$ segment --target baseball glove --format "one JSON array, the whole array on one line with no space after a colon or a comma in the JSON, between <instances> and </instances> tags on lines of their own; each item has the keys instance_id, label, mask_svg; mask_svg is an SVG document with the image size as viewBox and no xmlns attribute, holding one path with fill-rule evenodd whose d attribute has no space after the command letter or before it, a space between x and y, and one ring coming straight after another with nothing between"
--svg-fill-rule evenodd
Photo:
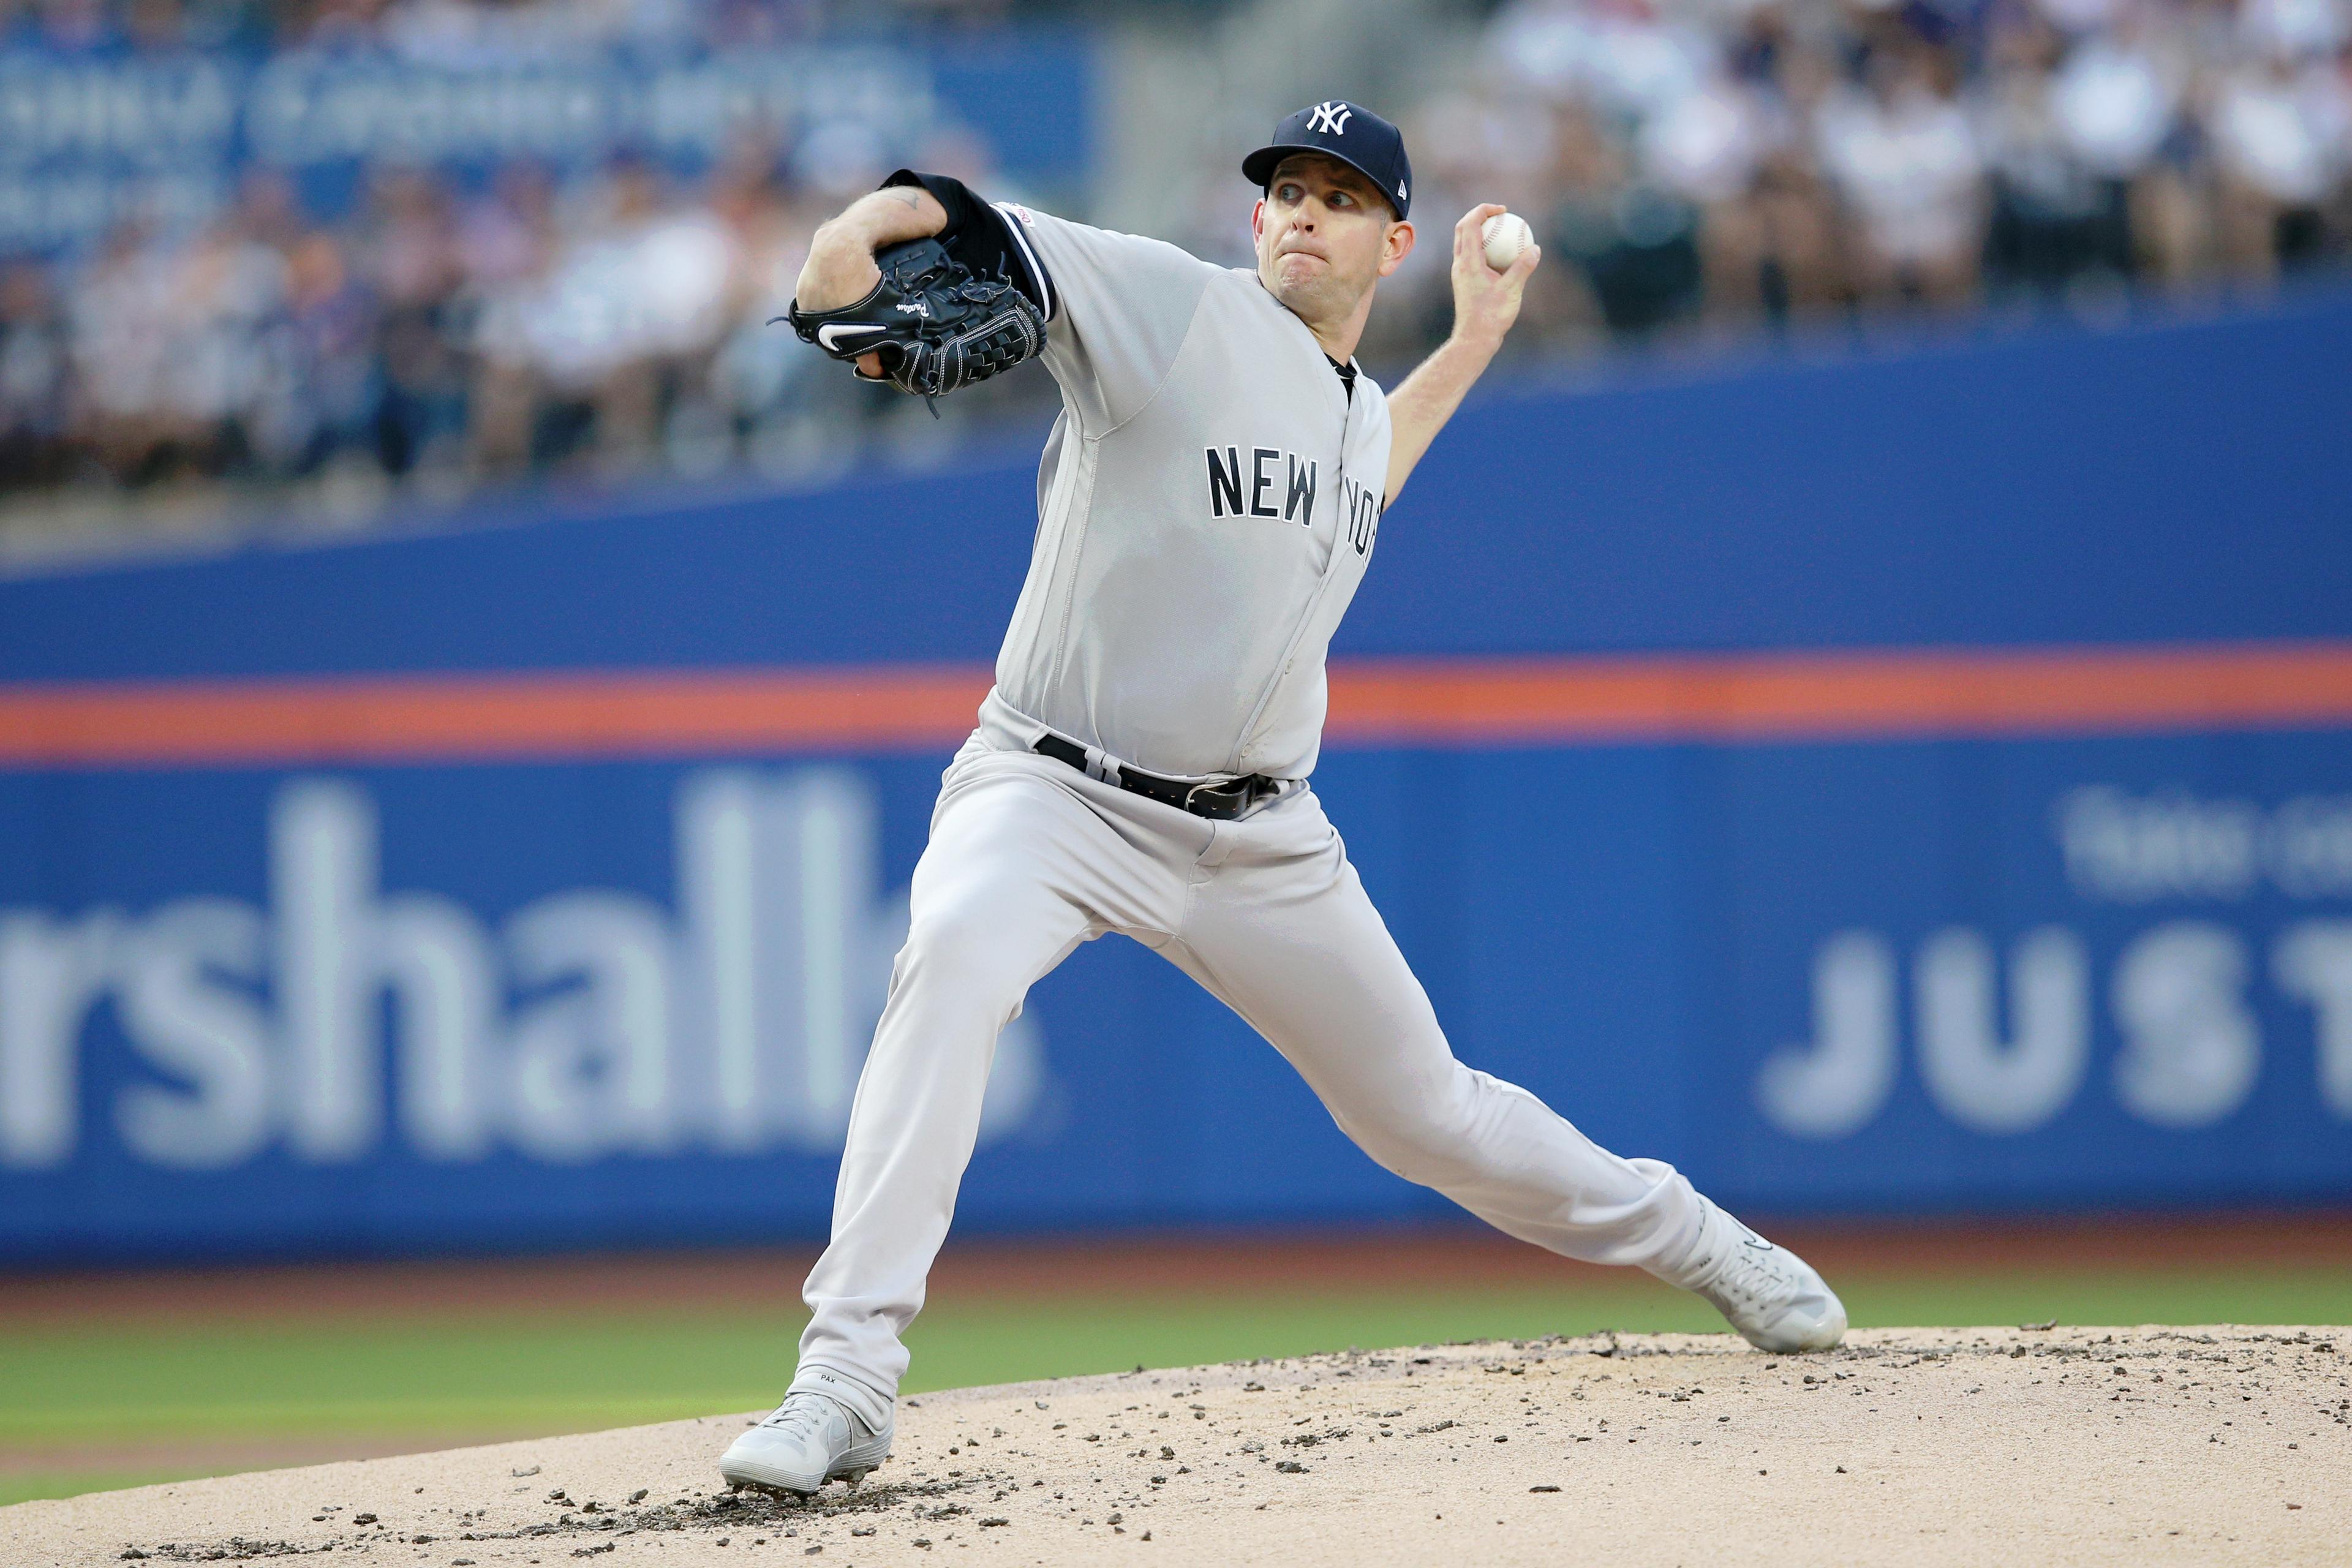
<instances>
[{"instance_id":1,"label":"baseball glove","mask_svg":"<svg viewBox=\"0 0 2352 1568\"><path fill-rule=\"evenodd\" d=\"M999 374L1039 353L1045 344L1045 323L1034 304L1003 277L980 277L936 239L921 239L886 247L875 256L882 278L869 295L851 305L829 310L803 311L794 301L784 318L800 338L838 360L853 363L866 353L877 353L886 381L929 400Z\"/></svg>"}]
</instances>

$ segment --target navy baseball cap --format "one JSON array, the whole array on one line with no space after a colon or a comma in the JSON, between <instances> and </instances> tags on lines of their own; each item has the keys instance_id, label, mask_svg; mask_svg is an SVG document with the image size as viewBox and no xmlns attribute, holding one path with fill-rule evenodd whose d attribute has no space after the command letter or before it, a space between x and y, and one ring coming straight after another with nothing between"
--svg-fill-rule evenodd
<instances>
[{"instance_id":1,"label":"navy baseball cap","mask_svg":"<svg viewBox=\"0 0 2352 1568\"><path fill-rule=\"evenodd\" d=\"M1268 187L1275 169L1286 156L1299 153L1321 153L1354 166L1387 196L1401 219L1409 214L1412 174L1402 135L1394 125L1375 113L1346 100L1327 100L1290 115L1276 127L1270 143L1249 153L1241 165L1244 177L1263 192Z\"/></svg>"}]
</instances>

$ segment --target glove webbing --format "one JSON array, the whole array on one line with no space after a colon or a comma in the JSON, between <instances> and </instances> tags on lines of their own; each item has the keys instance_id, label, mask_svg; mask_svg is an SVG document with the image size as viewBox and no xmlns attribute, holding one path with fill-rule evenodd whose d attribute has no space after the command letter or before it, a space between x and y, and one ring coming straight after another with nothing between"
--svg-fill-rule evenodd
<instances>
[{"instance_id":1,"label":"glove webbing","mask_svg":"<svg viewBox=\"0 0 2352 1568\"><path fill-rule=\"evenodd\" d=\"M784 317L800 338L852 364L866 353L877 353L885 374L879 378L924 398L936 419L938 396L992 376L1043 351L1045 325L1035 306L1010 282L1003 258L993 278L978 277L936 240L917 240L886 247L875 258L882 277L866 299L833 310L803 312L794 301ZM871 329L837 346L827 346L821 336L827 326Z\"/></svg>"}]
</instances>

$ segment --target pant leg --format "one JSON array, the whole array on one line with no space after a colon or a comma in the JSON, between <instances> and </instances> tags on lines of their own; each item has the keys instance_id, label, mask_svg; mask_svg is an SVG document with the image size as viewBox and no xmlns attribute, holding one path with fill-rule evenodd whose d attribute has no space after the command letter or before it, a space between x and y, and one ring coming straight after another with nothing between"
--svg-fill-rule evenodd
<instances>
[{"instance_id":1,"label":"pant leg","mask_svg":"<svg viewBox=\"0 0 2352 1568\"><path fill-rule=\"evenodd\" d=\"M1206 857L1179 941L1164 951L1265 1036L1297 1069L1347 1134L1388 1170L1439 1191L1503 1231L1567 1257L1601 1263L1657 1266L1676 1259L1696 1239L1702 1210L1690 1183L1662 1161L1622 1158L1601 1148L1528 1091L1456 1061L1423 990L1405 962L1311 792L1282 801L1244 822L1220 827L1231 838Z\"/></svg>"},{"instance_id":2,"label":"pant leg","mask_svg":"<svg viewBox=\"0 0 2352 1568\"><path fill-rule=\"evenodd\" d=\"M960 1183L975 1144L983 1093L1000 1030L1020 1012L1027 990L1080 943L1112 929L1170 928L1181 907L1182 875L1049 772L1062 764L1015 753L967 753L950 773L911 889L910 935L895 961L887 999L855 1096L836 1191L832 1239L803 1289L813 1316L802 1338L795 1387L845 1393L878 1422L908 1366L901 1335L922 1304L928 1271L947 1232Z\"/></svg>"}]
</instances>

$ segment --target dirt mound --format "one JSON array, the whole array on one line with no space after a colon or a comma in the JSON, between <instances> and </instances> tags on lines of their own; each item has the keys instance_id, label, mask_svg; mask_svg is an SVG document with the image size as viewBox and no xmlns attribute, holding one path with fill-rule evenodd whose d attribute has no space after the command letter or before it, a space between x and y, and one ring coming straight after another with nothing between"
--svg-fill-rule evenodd
<instances>
[{"instance_id":1,"label":"dirt mound","mask_svg":"<svg viewBox=\"0 0 2352 1568\"><path fill-rule=\"evenodd\" d=\"M714 1461L745 1415L189 1482L0 1509L6 1563L36 1568L310 1556L396 1564L687 1565L808 1557L874 1568L952 1554L959 1563L1099 1563L1130 1552L1160 1563L1658 1563L2343 1562L2352 1559L2352 1338L2326 1329L1883 1330L1824 1356L1769 1357L1723 1336L1608 1336L1365 1352L958 1391L903 1402L895 1458L856 1492L835 1486L808 1504L725 1492Z\"/></svg>"}]
</instances>

